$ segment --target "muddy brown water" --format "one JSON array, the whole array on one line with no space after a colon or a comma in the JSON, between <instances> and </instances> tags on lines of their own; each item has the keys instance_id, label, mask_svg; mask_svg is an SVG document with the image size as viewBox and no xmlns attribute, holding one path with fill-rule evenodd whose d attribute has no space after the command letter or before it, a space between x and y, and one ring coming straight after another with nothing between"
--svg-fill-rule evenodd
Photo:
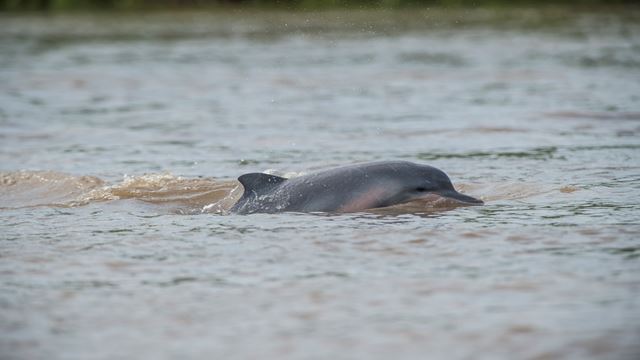
<instances>
[{"instance_id":1,"label":"muddy brown water","mask_svg":"<svg viewBox=\"0 0 640 360\"><path fill-rule=\"evenodd\" d=\"M0 359L224 358L377 359L637 359L640 354L640 23L637 11L572 12L567 10L431 10L404 12L365 11L310 13L259 12L40 16L1 15L0 44ZM487 202L483 207L457 207L441 200L353 214L286 214L239 216L224 213L243 192L234 178L246 172L263 171L288 176L355 162L401 159L430 164L447 172L459 190Z\"/></svg>"}]
</instances>

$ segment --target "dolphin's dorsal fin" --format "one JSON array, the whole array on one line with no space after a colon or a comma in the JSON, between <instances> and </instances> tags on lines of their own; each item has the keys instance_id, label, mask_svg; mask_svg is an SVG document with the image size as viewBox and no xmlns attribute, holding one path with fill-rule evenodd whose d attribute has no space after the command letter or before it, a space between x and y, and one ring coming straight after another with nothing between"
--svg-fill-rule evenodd
<instances>
[{"instance_id":1,"label":"dolphin's dorsal fin","mask_svg":"<svg viewBox=\"0 0 640 360\"><path fill-rule=\"evenodd\" d=\"M245 195L252 193L258 195L266 193L288 179L281 177L273 175L262 173L250 173L239 176L238 180L243 186L245 191Z\"/></svg>"}]
</instances>

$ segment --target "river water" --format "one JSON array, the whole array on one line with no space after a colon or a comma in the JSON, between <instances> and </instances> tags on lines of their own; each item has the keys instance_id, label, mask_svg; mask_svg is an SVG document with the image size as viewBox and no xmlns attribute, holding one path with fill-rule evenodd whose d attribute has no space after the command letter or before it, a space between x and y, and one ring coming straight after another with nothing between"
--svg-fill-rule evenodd
<instances>
[{"instance_id":1,"label":"river water","mask_svg":"<svg viewBox=\"0 0 640 360\"><path fill-rule=\"evenodd\" d=\"M365 11L312 13L250 12L96 15L2 15L0 49L0 359L288 359L638 359L640 350L640 15L636 10L578 12L552 8L544 10L473 10ZM436 166L449 174L458 190L486 201L484 206L456 207L441 200L355 214L228 215L226 211L243 191L235 179L243 173L261 171L291 176L340 165L376 160L407 160Z\"/></svg>"}]
</instances>

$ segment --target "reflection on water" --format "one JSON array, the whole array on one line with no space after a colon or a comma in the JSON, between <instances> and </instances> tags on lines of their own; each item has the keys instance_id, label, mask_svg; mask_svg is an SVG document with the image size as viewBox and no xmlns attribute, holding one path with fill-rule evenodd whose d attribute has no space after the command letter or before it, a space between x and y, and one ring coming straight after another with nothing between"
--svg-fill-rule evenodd
<instances>
[{"instance_id":1,"label":"reflection on water","mask_svg":"<svg viewBox=\"0 0 640 360\"><path fill-rule=\"evenodd\" d=\"M640 74L636 71L640 29L637 12L580 12L549 8L542 10L446 10L298 13L211 13L25 16L3 15L0 48L0 352L14 358L355 358L514 358L636 359L640 353L639 208L640 183L639 134ZM446 171L459 191L485 200L485 206L459 207L443 199L354 214L267 214L221 216L242 193L235 177L258 170L289 177L333 166L375 160L405 160L431 164Z\"/></svg>"}]
</instances>

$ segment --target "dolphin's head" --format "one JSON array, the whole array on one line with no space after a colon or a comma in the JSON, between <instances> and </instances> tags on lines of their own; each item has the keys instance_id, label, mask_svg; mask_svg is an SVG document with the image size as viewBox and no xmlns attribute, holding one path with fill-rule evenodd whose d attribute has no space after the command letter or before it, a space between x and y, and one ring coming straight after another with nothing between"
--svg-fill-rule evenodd
<instances>
[{"instance_id":1,"label":"dolphin's head","mask_svg":"<svg viewBox=\"0 0 640 360\"><path fill-rule=\"evenodd\" d=\"M406 162L394 162L392 163L387 163L387 168L385 172L387 181L393 194L387 201L389 205L427 198L429 195L434 194L447 198L453 199L464 204L477 205L483 204L483 201L460 193L456 191L448 176L443 171L431 166Z\"/></svg>"}]
</instances>

